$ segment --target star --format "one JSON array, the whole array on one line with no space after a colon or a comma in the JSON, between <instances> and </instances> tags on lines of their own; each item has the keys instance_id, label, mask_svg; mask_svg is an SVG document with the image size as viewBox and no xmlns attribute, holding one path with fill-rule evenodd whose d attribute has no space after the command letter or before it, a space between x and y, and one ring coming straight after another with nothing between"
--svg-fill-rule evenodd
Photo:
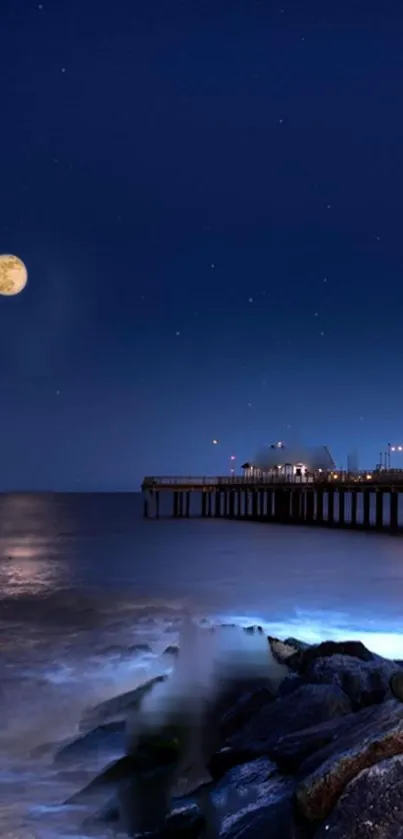
<instances>
[{"instance_id":1,"label":"star","mask_svg":"<svg viewBox=\"0 0 403 839\"><path fill-rule=\"evenodd\" d=\"M324 283L327 283L328 281L328 280L326 276L323 280Z\"/></svg>"},{"instance_id":2,"label":"star","mask_svg":"<svg viewBox=\"0 0 403 839\"><path fill-rule=\"evenodd\" d=\"M215 263L211 263L210 267L212 268L210 269L214 269L215 267Z\"/></svg>"},{"instance_id":3,"label":"star","mask_svg":"<svg viewBox=\"0 0 403 839\"><path fill-rule=\"evenodd\" d=\"M315 312L314 315L314 317L318 317L318 312Z\"/></svg>"},{"instance_id":4,"label":"star","mask_svg":"<svg viewBox=\"0 0 403 839\"><path fill-rule=\"evenodd\" d=\"M323 337L325 333L322 331L320 333L321 338L322 337Z\"/></svg>"},{"instance_id":5,"label":"star","mask_svg":"<svg viewBox=\"0 0 403 839\"><path fill-rule=\"evenodd\" d=\"M250 298L249 296L248 301L250 304L254 302L253 298L251 296Z\"/></svg>"},{"instance_id":6,"label":"star","mask_svg":"<svg viewBox=\"0 0 403 839\"><path fill-rule=\"evenodd\" d=\"M179 332L181 331L176 331L175 335L178 337L178 335L179 337L181 333Z\"/></svg>"},{"instance_id":7,"label":"star","mask_svg":"<svg viewBox=\"0 0 403 839\"><path fill-rule=\"evenodd\" d=\"M66 73L66 68L64 67L61 68L61 72L62 74Z\"/></svg>"}]
</instances>

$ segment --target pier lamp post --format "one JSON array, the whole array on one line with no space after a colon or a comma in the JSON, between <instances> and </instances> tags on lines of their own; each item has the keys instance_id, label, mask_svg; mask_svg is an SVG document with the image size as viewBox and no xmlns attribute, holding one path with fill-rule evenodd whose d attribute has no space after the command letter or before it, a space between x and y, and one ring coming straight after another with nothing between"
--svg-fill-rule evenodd
<instances>
[{"instance_id":1,"label":"pier lamp post","mask_svg":"<svg viewBox=\"0 0 403 839\"><path fill-rule=\"evenodd\" d=\"M389 464L389 468L391 468L391 453L394 452L403 453L403 445L393 445L389 443L388 446Z\"/></svg>"}]
</instances>

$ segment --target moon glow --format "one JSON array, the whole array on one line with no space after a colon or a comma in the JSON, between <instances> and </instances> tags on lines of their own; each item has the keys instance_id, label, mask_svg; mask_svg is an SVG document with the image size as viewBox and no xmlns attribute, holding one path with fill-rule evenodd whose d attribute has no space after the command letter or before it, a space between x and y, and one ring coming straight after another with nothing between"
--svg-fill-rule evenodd
<instances>
[{"instance_id":1,"label":"moon glow","mask_svg":"<svg viewBox=\"0 0 403 839\"><path fill-rule=\"evenodd\" d=\"M7 296L11 296L19 294L25 287L27 283L28 275L27 268L21 259L16 256L8 254L0 255L0 295Z\"/></svg>"}]
</instances>

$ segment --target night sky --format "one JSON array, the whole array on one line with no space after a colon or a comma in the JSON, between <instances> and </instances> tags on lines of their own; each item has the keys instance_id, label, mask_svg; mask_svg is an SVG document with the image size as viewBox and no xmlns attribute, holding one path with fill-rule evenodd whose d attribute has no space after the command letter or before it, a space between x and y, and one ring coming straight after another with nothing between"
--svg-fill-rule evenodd
<instances>
[{"instance_id":1,"label":"night sky","mask_svg":"<svg viewBox=\"0 0 403 839\"><path fill-rule=\"evenodd\" d=\"M0 298L0 488L5 489L136 489L144 474L226 474L233 454L239 467L265 443L275 440L329 445L337 464L345 464L348 451L357 446L362 468L372 466L388 442L403 443L403 9L402 2L278 0L168 0L1 0L0 253L16 253L28 265L29 283L20 296Z\"/></svg>"}]
</instances>

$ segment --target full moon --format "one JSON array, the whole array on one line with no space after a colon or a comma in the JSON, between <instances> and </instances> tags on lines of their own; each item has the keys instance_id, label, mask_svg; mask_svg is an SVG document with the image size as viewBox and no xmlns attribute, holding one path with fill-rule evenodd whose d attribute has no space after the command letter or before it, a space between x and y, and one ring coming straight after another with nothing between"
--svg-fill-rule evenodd
<instances>
[{"instance_id":1,"label":"full moon","mask_svg":"<svg viewBox=\"0 0 403 839\"><path fill-rule=\"evenodd\" d=\"M11 296L19 294L25 287L27 283L28 275L26 267L21 259L13 255L8 254L0 255L0 295L7 296Z\"/></svg>"}]
</instances>

